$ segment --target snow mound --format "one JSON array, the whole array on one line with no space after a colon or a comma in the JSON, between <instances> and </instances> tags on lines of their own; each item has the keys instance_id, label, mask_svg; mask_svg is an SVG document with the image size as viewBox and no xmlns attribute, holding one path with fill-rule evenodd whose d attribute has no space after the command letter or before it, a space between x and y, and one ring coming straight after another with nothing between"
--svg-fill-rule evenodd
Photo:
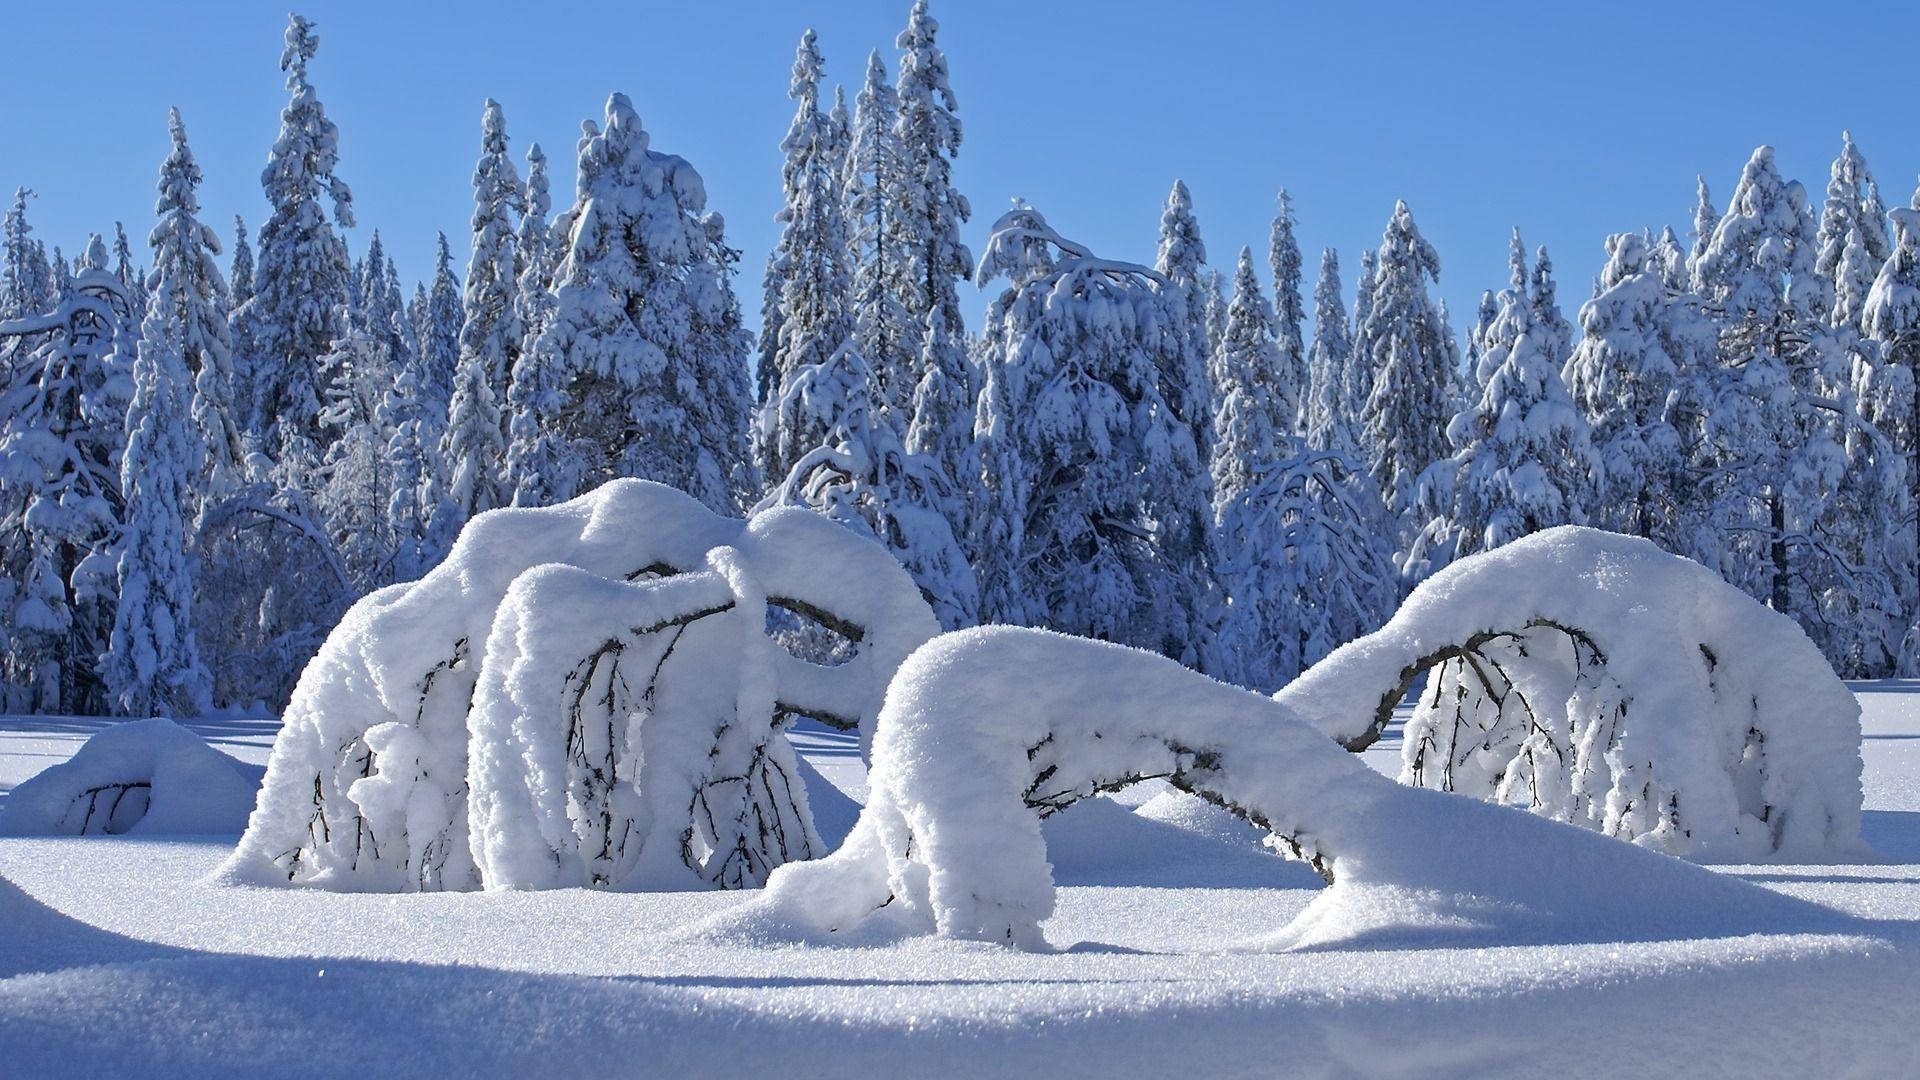
<instances>
[{"instance_id":1,"label":"snow mound","mask_svg":"<svg viewBox=\"0 0 1920 1080\"><path fill-rule=\"evenodd\" d=\"M1386 626L1333 652L1274 696L1352 750L1371 744L1423 672L1431 676L1403 736L1404 782L1532 808L1534 812L1673 854L1705 860L1827 861L1871 855L1860 838L1862 797L1859 704L1799 627L1701 566L1640 539L1579 527L1562 526L1460 561L1421 584Z\"/></svg>"},{"instance_id":2,"label":"snow mound","mask_svg":"<svg viewBox=\"0 0 1920 1080\"><path fill-rule=\"evenodd\" d=\"M88 739L67 762L49 767L13 788L0 812L0 836L90 835L235 834L243 829L254 803L257 785L241 764L170 720L157 718L116 723Z\"/></svg>"},{"instance_id":3,"label":"snow mound","mask_svg":"<svg viewBox=\"0 0 1920 1080\"><path fill-rule=\"evenodd\" d=\"M992 626L943 635L918 650L897 673L875 728L868 805L844 845L825 859L781 867L761 896L695 930L696 934L751 940L868 941L877 936L924 934L1045 948L1041 925L1054 911L1054 887L1041 820L1097 794L1156 777L1226 808L1270 833L1273 847L1309 863L1332 884L1288 927L1258 945L1280 949L1414 939L1473 945L1515 940L1578 941L1713 935L1821 921L1831 914L1666 856L1515 810L1401 785L1372 771L1283 703L1200 676L1165 658L1125 647L1037 630Z\"/></svg>"},{"instance_id":4,"label":"snow mound","mask_svg":"<svg viewBox=\"0 0 1920 1080\"><path fill-rule=\"evenodd\" d=\"M913 582L884 549L809 511L777 508L744 521L715 514L676 489L621 479L555 508L495 510L473 518L444 562L419 581L381 590L356 603L302 674L270 758L261 800L225 872L230 880L380 891L600 885L653 888L758 884L772 864L822 851L783 725L797 715L866 734L894 668L938 627ZM828 627L853 645L853 655L833 668L804 662L765 636L768 605Z\"/></svg>"}]
</instances>

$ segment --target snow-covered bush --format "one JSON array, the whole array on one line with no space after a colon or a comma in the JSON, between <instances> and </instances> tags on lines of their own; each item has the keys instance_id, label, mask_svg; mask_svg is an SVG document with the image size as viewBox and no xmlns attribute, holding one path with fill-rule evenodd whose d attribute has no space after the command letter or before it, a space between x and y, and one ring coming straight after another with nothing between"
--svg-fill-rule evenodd
<instances>
[{"instance_id":1,"label":"snow-covered bush","mask_svg":"<svg viewBox=\"0 0 1920 1080\"><path fill-rule=\"evenodd\" d=\"M424 890L596 883L666 888L691 881L688 870L723 884L757 883L769 864L819 852L800 794L778 823L751 819L777 804L768 787L793 758L777 726L800 714L865 734L894 668L938 627L911 580L884 549L809 511L783 507L744 521L715 514L676 489L621 479L558 507L494 510L470 521L445 561L419 581L379 590L353 606L300 678L271 758L260 803L227 870L234 878L367 890ZM858 646L850 661L830 668L805 663L766 642L763 602L827 625ZM633 841L624 852L587 847L588 836ZM671 851L637 862L654 836L671 836ZM654 811L678 799L680 816L673 826ZM526 853L545 844L547 865L534 871Z\"/></svg>"},{"instance_id":2,"label":"snow-covered bush","mask_svg":"<svg viewBox=\"0 0 1920 1080\"><path fill-rule=\"evenodd\" d=\"M1766 608L1703 567L1639 539L1583 528L1562 526L1454 564L1422 584L1384 627L1333 652L1275 696L1353 750L1373 742L1423 673L1433 672L1404 734L1404 781L1512 804L1670 853L1704 859L1792 859L1806 861L1860 854L1861 789L1859 705L1793 620Z\"/></svg>"},{"instance_id":3,"label":"snow-covered bush","mask_svg":"<svg viewBox=\"0 0 1920 1080\"><path fill-rule=\"evenodd\" d=\"M0 812L0 835L199 834L232 834L241 831L254 802L256 783L241 764L170 720L155 718L114 723L88 739L68 761L51 767L14 787Z\"/></svg>"},{"instance_id":4,"label":"snow-covered bush","mask_svg":"<svg viewBox=\"0 0 1920 1080\"><path fill-rule=\"evenodd\" d=\"M781 867L762 895L696 931L764 939L859 942L890 933L927 934L1045 948L1040 925L1053 912L1054 894L1041 820L1080 800L1148 778L1164 778L1267 829L1282 852L1307 861L1332 883L1293 923L1260 944L1281 949L1419 930L1457 935L1461 941L1565 941L1604 925L1610 935L1726 933L1726 928L1758 924L1795 902L1675 859L1514 810L1395 783L1328 739L1286 704L1200 676L1170 660L1127 647L1025 628L985 627L944 635L915 652L898 671L876 725L868 805L844 845L825 859Z\"/></svg>"}]
</instances>

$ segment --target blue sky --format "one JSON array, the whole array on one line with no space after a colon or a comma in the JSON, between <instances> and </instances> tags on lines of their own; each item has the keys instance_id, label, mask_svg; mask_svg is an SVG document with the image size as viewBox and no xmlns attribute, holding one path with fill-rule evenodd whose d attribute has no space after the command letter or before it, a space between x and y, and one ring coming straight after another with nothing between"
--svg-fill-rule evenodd
<instances>
[{"instance_id":1,"label":"blue sky","mask_svg":"<svg viewBox=\"0 0 1920 1080\"><path fill-rule=\"evenodd\" d=\"M1671 223L1685 233L1699 171L1722 205L1753 146L1775 144L1782 170L1820 192L1843 127L1851 127L1893 206L1907 202L1920 161L1920 70L1903 51L1920 29L1920 4L1856 3L1840 15L1808 3L1417 4L934 1L966 132L955 176L975 208L966 238L978 249L986 226L1015 194L1036 203L1062 232L1111 257L1150 261L1160 205L1175 176L1190 183L1214 265L1228 267L1242 243L1262 258L1276 187L1293 191L1310 283L1321 246L1339 247L1349 288L1361 248L1375 245L1395 198L1404 198L1443 259L1441 293L1463 326L1481 289L1503 283L1509 227L1552 249L1569 317L1586 294L1607 232ZM312 78L342 133L341 174L354 189L360 226L347 235L357 252L377 226L409 282L430 272L435 230L447 230L462 265L482 100L503 102L516 154L540 140L555 165L556 204L568 200L579 119L598 114L609 90L628 92L659 147L693 160L745 257L741 291L751 319L780 194L778 142L792 114L785 92L794 42L808 24L818 29L831 76L856 91L868 50L879 48L891 72L907 0L801 3L343 3L305 3L322 36ZM285 97L276 65L285 15L279 4L21 4L3 16L8 58L0 67L0 185L37 188L30 215L41 236L71 252L119 218L144 240L170 105L180 105L204 173L204 217L223 226L238 211L256 225L266 211L257 180ZM973 294L970 326L987 300Z\"/></svg>"}]
</instances>

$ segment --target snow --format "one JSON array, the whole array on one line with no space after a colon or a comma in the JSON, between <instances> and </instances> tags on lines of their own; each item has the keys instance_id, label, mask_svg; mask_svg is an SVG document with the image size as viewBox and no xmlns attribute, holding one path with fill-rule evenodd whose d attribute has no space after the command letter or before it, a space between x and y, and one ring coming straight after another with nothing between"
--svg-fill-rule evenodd
<instances>
[{"instance_id":1,"label":"snow","mask_svg":"<svg viewBox=\"0 0 1920 1080\"><path fill-rule=\"evenodd\" d=\"M803 714L864 730L900 660L938 630L930 609L887 550L810 511L780 507L745 521L713 513L681 492L645 481L619 480L555 508L493 510L470 521L445 561L418 582L376 591L351 609L300 679L270 762L262 796L227 872L236 880L354 890L424 890L600 884L658 888L691 881L661 869L670 853L710 881L757 885L789 829L799 853L817 850L803 799L748 847L752 869L736 879L726 869L734 843L749 831L710 821L771 806L790 783L791 758L776 724ZM839 623L861 643L850 661L830 669L782 652L764 633L768 602ZM626 821L641 841L608 863L580 859L590 818L605 810L604 844L624 843ZM706 821L688 843L724 846L696 852L678 840L695 805ZM631 796L634 778L665 785Z\"/></svg>"},{"instance_id":2,"label":"snow","mask_svg":"<svg viewBox=\"0 0 1920 1080\"><path fill-rule=\"evenodd\" d=\"M844 846L824 860L786 865L770 878L764 895L704 931L724 939L826 941L835 933L860 942L921 933L1046 949L1040 924L1054 912L1054 891L1040 819L1107 790L1162 776L1271 830L1277 847L1311 863L1333 885L1288 925L1275 927L1250 947L1284 949L1445 940L1461 944L1588 941L1601 932L1615 940L1683 937L1716 929L1818 925L1822 913L1640 848L1514 811L1388 782L1278 702L1213 681L1143 651L1036 630L992 626L943 636L918 650L898 671L876 724L867 808Z\"/></svg>"},{"instance_id":3,"label":"snow","mask_svg":"<svg viewBox=\"0 0 1920 1080\"><path fill-rule=\"evenodd\" d=\"M113 723L88 739L69 760L50 767L13 787L0 807L0 836L93 835L238 834L254 802L258 773L216 749L190 731L164 718Z\"/></svg>"},{"instance_id":4,"label":"snow","mask_svg":"<svg viewBox=\"0 0 1920 1080\"><path fill-rule=\"evenodd\" d=\"M777 1054L782 1072L812 1076L1007 1074L1110 1077L1199 1070L1208 1075L1623 1075L1910 1075L1920 1047L1920 682L1864 684L1867 834L1889 862L1871 866L1719 866L1715 871L1835 908L1834 926L1815 932L1461 950L1418 941L1388 948L1268 954L1229 948L1294 915L1315 897L1319 879L1300 865L1204 834L1213 809L1161 788L1128 816L1111 800L1089 801L1047 822L1060 900L1045 929L1060 951L1040 954L923 937L867 948L752 948L674 939L677 929L742 904L746 894L554 892L384 896L223 887L207 881L227 842L128 838L0 839L0 1054L19 1074L316 1075L520 1074L553 1067L702 1076L733 1052ZM73 721L0 720L0 784L78 742ZM859 791L853 736L802 726L794 741L821 771ZM198 726L246 759L265 760L255 721ZM1362 758L1377 768L1398 769L1393 730Z\"/></svg>"},{"instance_id":5,"label":"snow","mask_svg":"<svg viewBox=\"0 0 1920 1080\"><path fill-rule=\"evenodd\" d=\"M1501 695L1474 691L1457 721L1433 693L1408 730L1405 779L1534 806L1536 811L1674 853L1709 859L1858 857L1861 803L1858 708L1813 644L1791 619L1767 609L1696 563L1663 552L1647 541L1584 528L1562 526L1455 564L1422 584L1384 627L1333 652L1275 696L1346 745L1365 746L1417 675L1466 647L1466 667L1495 670L1487 686Z\"/></svg>"}]
</instances>

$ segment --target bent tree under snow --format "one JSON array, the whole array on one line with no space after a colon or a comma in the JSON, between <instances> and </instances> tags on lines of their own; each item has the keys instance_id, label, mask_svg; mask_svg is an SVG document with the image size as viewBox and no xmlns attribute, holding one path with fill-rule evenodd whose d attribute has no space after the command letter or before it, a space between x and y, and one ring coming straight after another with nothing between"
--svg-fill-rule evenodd
<instances>
[{"instance_id":1,"label":"bent tree under snow","mask_svg":"<svg viewBox=\"0 0 1920 1080\"><path fill-rule=\"evenodd\" d=\"M1677 855L1705 859L1789 859L1804 861L1859 855L1862 800L1859 707L1801 628L1703 567L1640 539L1584 528L1561 526L1450 566L1421 585L1384 627L1337 650L1275 696L1352 750L1372 744L1423 673L1430 676L1403 736L1404 782L1497 800Z\"/></svg>"},{"instance_id":2,"label":"bent tree under snow","mask_svg":"<svg viewBox=\"0 0 1920 1080\"><path fill-rule=\"evenodd\" d=\"M894 668L938 628L914 584L884 549L811 512L786 507L743 521L715 514L681 492L653 483L621 479L555 508L497 510L474 518L444 562L420 581L382 589L355 604L300 678L270 759L261 798L226 872L236 880L392 891L592 885L643 888L758 885L774 865L822 854L793 752L781 728L795 715L866 733ZM854 645L852 658L833 668L803 662L766 637L768 604L820 623Z\"/></svg>"},{"instance_id":3,"label":"bent tree under snow","mask_svg":"<svg viewBox=\"0 0 1920 1080\"><path fill-rule=\"evenodd\" d=\"M1041 923L1053 913L1054 893L1041 819L1102 792L1156 777L1229 809L1269 832L1278 848L1313 865L1331 884L1298 918L1260 945L1281 948L1393 939L1398 934L1442 935L1457 943L1656 938L1774 925L1801 912L1793 900L1689 864L1532 815L1392 782L1274 699L1208 679L1162 657L1127 647L1025 628L985 627L944 635L915 652L897 674L877 723L868 803L848 840L826 859L790 864L773 873L762 896L707 923L705 934L855 943L886 935L927 933L1044 949Z\"/></svg>"}]
</instances>

